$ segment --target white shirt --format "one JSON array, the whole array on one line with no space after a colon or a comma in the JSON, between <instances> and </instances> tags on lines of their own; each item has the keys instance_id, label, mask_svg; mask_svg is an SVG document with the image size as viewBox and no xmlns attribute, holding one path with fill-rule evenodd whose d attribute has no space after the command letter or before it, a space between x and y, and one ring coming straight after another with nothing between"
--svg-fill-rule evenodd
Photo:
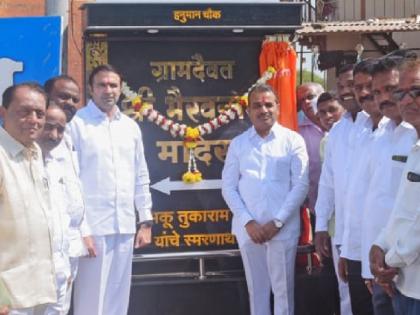
<instances>
[{"instance_id":1,"label":"white shirt","mask_svg":"<svg viewBox=\"0 0 420 315\"><path fill-rule=\"evenodd\" d=\"M396 285L400 292L405 295L416 299L420 299L420 208L420 182L418 182L418 174L420 174L420 141L417 142L410 152L401 180L394 207L391 213L388 223L375 242L380 247L386 252L385 261L389 266L399 268L399 273L396 279Z\"/></svg>"},{"instance_id":2,"label":"white shirt","mask_svg":"<svg viewBox=\"0 0 420 315\"><path fill-rule=\"evenodd\" d=\"M86 223L91 231L82 231L83 235L108 235L122 233L135 234L135 210L137 210L140 222L152 219L151 208L152 204L149 186L150 180L145 158L141 133L139 126L131 119L122 113L118 109L111 121L91 100L87 106L79 110L70 123L70 131L75 149L78 153L78 157L80 169L80 177L82 184L86 210Z\"/></svg>"},{"instance_id":3,"label":"white shirt","mask_svg":"<svg viewBox=\"0 0 420 315\"><path fill-rule=\"evenodd\" d=\"M66 195L64 183L64 175L63 177L64 170L58 160L55 159L49 154L44 157L44 163L49 182L49 186L51 206L51 212L53 236L52 238L53 242L53 252L54 264L56 272L63 272L70 275L69 254L69 217L66 212Z\"/></svg>"},{"instance_id":4,"label":"white shirt","mask_svg":"<svg viewBox=\"0 0 420 315\"><path fill-rule=\"evenodd\" d=\"M379 123L378 127L373 132L373 124L371 119L361 112L356 119L356 127L350 135L350 159L348 165L348 175L347 192L345 198L344 211L345 215L344 228L341 251L340 256L352 260L361 261L361 231L363 211L366 197L366 192L370 178L367 173L367 166L366 159L368 155L369 149L373 142L383 131L383 126L390 120L384 116Z\"/></svg>"},{"instance_id":5,"label":"white shirt","mask_svg":"<svg viewBox=\"0 0 420 315\"><path fill-rule=\"evenodd\" d=\"M81 183L79 177L79 168L77 160L77 153L71 149L72 145L67 142L71 138L65 137L58 146L50 152L51 157L53 158L60 167L62 174L62 179L64 187L64 194L63 199L65 203L65 214L68 225L68 230L69 248L68 253L70 257L81 257L85 252L81 232L81 226L84 221L85 211Z\"/></svg>"},{"instance_id":6,"label":"white shirt","mask_svg":"<svg viewBox=\"0 0 420 315\"><path fill-rule=\"evenodd\" d=\"M284 226L273 239L287 239L298 237L300 233L300 224L299 207L303 202L308 191L308 159L303 138L295 132L283 127L276 123L272 128L268 136L261 138L253 127L233 139L229 147L222 175L222 193L224 198L234 215L232 222L232 231L236 236L239 244L243 244L249 237L244 227L250 220L255 220L262 225L276 218L283 222Z\"/></svg>"},{"instance_id":7,"label":"white shirt","mask_svg":"<svg viewBox=\"0 0 420 315\"><path fill-rule=\"evenodd\" d=\"M370 179L369 185L366 194L366 199L362 216L362 277L370 280L373 276L370 271L369 260L369 252L371 247L381 230L385 227L392 209L394 205L396 196L405 164L404 160L407 156L417 139L417 134L414 128L410 125L404 122L397 126L391 119L383 128L383 133L377 137L370 147L366 162L367 164L367 175Z\"/></svg>"},{"instance_id":8,"label":"white shirt","mask_svg":"<svg viewBox=\"0 0 420 315\"><path fill-rule=\"evenodd\" d=\"M334 212L335 214L335 225L334 244L342 244L342 235L344 228L344 197L346 192L347 176L348 178L347 168L350 152L349 140L351 131L355 126L355 124L350 113L346 112L338 122L333 126L328 135L328 140L325 147L325 156L322 168L318 190L318 195L315 207L316 217L316 231L328 231L328 223Z\"/></svg>"}]
</instances>

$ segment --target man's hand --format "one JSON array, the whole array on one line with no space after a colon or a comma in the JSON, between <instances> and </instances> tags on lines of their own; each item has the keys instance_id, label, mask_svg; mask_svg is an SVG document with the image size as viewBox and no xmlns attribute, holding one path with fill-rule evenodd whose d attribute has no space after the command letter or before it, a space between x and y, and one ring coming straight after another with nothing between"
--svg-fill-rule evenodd
<instances>
[{"instance_id":1,"label":"man's hand","mask_svg":"<svg viewBox=\"0 0 420 315\"><path fill-rule=\"evenodd\" d=\"M88 252L88 257L91 258L96 257L97 255L97 251L95 246L94 239L92 236L85 236L87 237L83 237L84 244Z\"/></svg>"},{"instance_id":2,"label":"man's hand","mask_svg":"<svg viewBox=\"0 0 420 315\"><path fill-rule=\"evenodd\" d=\"M341 280L346 283L348 282L348 273L347 262L345 258L340 257L338 263L338 273Z\"/></svg>"},{"instance_id":3,"label":"man's hand","mask_svg":"<svg viewBox=\"0 0 420 315\"><path fill-rule=\"evenodd\" d=\"M7 315L9 314L9 310L8 306L0 306L0 315Z\"/></svg>"},{"instance_id":4,"label":"man's hand","mask_svg":"<svg viewBox=\"0 0 420 315\"><path fill-rule=\"evenodd\" d=\"M371 295L373 295L373 285L374 281L371 279L365 279L364 281L367 288Z\"/></svg>"},{"instance_id":5,"label":"man's hand","mask_svg":"<svg viewBox=\"0 0 420 315\"><path fill-rule=\"evenodd\" d=\"M399 269L387 266L385 262L385 254L383 249L376 245L372 245L369 255L370 264L370 268L372 273L375 277L375 282L382 286L385 291L386 291L388 295L393 296L395 292L393 284L393 278L398 274L398 270Z\"/></svg>"},{"instance_id":6,"label":"man's hand","mask_svg":"<svg viewBox=\"0 0 420 315\"><path fill-rule=\"evenodd\" d=\"M316 252L317 252L321 260L321 262L323 257L331 257L331 242L330 237L327 231L321 231L315 233L315 240L314 238Z\"/></svg>"},{"instance_id":7,"label":"man's hand","mask_svg":"<svg viewBox=\"0 0 420 315\"><path fill-rule=\"evenodd\" d=\"M269 221L269 222L263 225L262 228L264 232L266 241L268 241L272 239L280 230L280 228L276 227L274 221Z\"/></svg>"},{"instance_id":8,"label":"man's hand","mask_svg":"<svg viewBox=\"0 0 420 315\"><path fill-rule=\"evenodd\" d=\"M145 224L141 225L137 233L135 241L135 249L143 247L151 243L151 237L152 233L151 232L152 228L151 226L147 226Z\"/></svg>"},{"instance_id":9,"label":"man's hand","mask_svg":"<svg viewBox=\"0 0 420 315\"><path fill-rule=\"evenodd\" d=\"M259 244L263 244L266 240L266 236L263 227L254 220L250 220L245 226L245 228L248 234L253 242Z\"/></svg>"}]
</instances>

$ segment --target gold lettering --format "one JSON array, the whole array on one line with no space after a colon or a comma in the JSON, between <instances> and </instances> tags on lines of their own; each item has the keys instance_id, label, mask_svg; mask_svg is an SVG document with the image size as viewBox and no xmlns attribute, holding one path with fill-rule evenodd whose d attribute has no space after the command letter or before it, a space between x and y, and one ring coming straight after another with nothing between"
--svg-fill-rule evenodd
<instances>
[{"instance_id":1,"label":"gold lettering","mask_svg":"<svg viewBox=\"0 0 420 315\"><path fill-rule=\"evenodd\" d=\"M179 223L180 223L179 226L181 228L186 229L190 227L189 217L188 212L190 211L177 211L177 215Z\"/></svg>"},{"instance_id":2,"label":"gold lettering","mask_svg":"<svg viewBox=\"0 0 420 315\"><path fill-rule=\"evenodd\" d=\"M208 167L211 163L212 158L212 154L210 153L211 147L210 148L211 142L212 141L199 141L194 151L194 156L199 160L205 162Z\"/></svg>"},{"instance_id":3,"label":"gold lettering","mask_svg":"<svg viewBox=\"0 0 420 315\"><path fill-rule=\"evenodd\" d=\"M186 14L185 16L185 11L181 11L175 10L177 11L173 11L173 16L174 20L179 21L181 23L185 24L187 21Z\"/></svg>"},{"instance_id":4,"label":"gold lettering","mask_svg":"<svg viewBox=\"0 0 420 315\"><path fill-rule=\"evenodd\" d=\"M169 108L167 109L167 113L168 117L173 118L176 116L179 121L183 121L183 114L182 105L183 99L180 92L179 88L172 86L167 91L167 95L165 98L165 104L167 104Z\"/></svg>"},{"instance_id":5,"label":"gold lettering","mask_svg":"<svg viewBox=\"0 0 420 315\"><path fill-rule=\"evenodd\" d=\"M218 79L218 62L206 62L206 74L209 78Z\"/></svg>"},{"instance_id":6,"label":"gold lettering","mask_svg":"<svg viewBox=\"0 0 420 315\"><path fill-rule=\"evenodd\" d=\"M233 61L226 61L226 64L220 65L220 73L221 77L227 80L229 79L229 80L233 78L233 67L235 64L235 62Z\"/></svg>"},{"instance_id":7,"label":"gold lettering","mask_svg":"<svg viewBox=\"0 0 420 315\"><path fill-rule=\"evenodd\" d=\"M184 237L184 241L186 245L190 247L194 245L201 246L202 242L202 234L188 234L183 236Z\"/></svg>"},{"instance_id":8,"label":"gold lettering","mask_svg":"<svg viewBox=\"0 0 420 315\"><path fill-rule=\"evenodd\" d=\"M183 147L183 145L182 141L156 141L156 146L161 148L161 150L158 154L159 159L164 161L168 159L170 159L172 164L178 163L178 151L179 147Z\"/></svg>"},{"instance_id":9,"label":"gold lettering","mask_svg":"<svg viewBox=\"0 0 420 315\"><path fill-rule=\"evenodd\" d=\"M196 61L192 63L194 64L193 70L193 73L194 77L198 78L202 82L206 81L204 79L205 75L204 68L203 58L201 54L195 53L191 58Z\"/></svg>"},{"instance_id":10,"label":"gold lettering","mask_svg":"<svg viewBox=\"0 0 420 315\"><path fill-rule=\"evenodd\" d=\"M172 232L172 235L166 235L166 231L163 232L162 235L154 237L154 242L156 246L161 248L166 247L171 247L169 246L178 247L180 246L180 236L174 229Z\"/></svg>"},{"instance_id":11,"label":"gold lettering","mask_svg":"<svg viewBox=\"0 0 420 315\"><path fill-rule=\"evenodd\" d=\"M213 144L214 148L214 154L219 161L224 162L227 153L229 142L230 144L230 140L217 140L216 143Z\"/></svg>"},{"instance_id":12,"label":"gold lettering","mask_svg":"<svg viewBox=\"0 0 420 315\"><path fill-rule=\"evenodd\" d=\"M161 223L162 223L162 227L165 229L172 229L174 228L172 224L174 217L174 211L162 211L154 213L155 222L156 224Z\"/></svg>"}]
</instances>

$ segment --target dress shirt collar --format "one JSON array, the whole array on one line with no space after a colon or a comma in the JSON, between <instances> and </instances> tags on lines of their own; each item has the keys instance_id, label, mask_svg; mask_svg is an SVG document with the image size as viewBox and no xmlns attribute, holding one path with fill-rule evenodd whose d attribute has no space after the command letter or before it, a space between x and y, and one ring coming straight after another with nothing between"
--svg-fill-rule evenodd
<instances>
[{"instance_id":1,"label":"dress shirt collar","mask_svg":"<svg viewBox=\"0 0 420 315\"><path fill-rule=\"evenodd\" d=\"M299 123L299 127L302 126L312 126L322 132L321 128L316 124L312 121L304 114L302 119Z\"/></svg>"},{"instance_id":2,"label":"dress shirt collar","mask_svg":"<svg viewBox=\"0 0 420 315\"><path fill-rule=\"evenodd\" d=\"M9 152L10 155L14 158L18 156L20 154L24 154L28 156L26 157L32 157L36 159L38 158L39 154L38 147L35 143L30 147L25 147L24 145L17 141L11 136L9 134L3 127L0 127L0 141L5 150Z\"/></svg>"},{"instance_id":3,"label":"dress shirt collar","mask_svg":"<svg viewBox=\"0 0 420 315\"><path fill-rule=\"evenodd\" d=\"M108 117L106 113L102 112L94 102L93 100L89 100L87 107L89 112L92 117L97 118L102 120ZM112 119L113 120L119 120L121 117L121 113L117 105L116 108L116 110Z\"/></svg>"},{"instance_id":4,"label":"dress shirt collar","mask_svg":"<svg viewBox=\"0 0 420 315\"><path fill-rule=\"evenodd\" d=\"M263 138L258 134L254 126L253 125L251 129L249 135L250 139L258 139L269 140L271 139L279 136L279 133L281 129L281 127L278 123L274 123L274 124L270 130L269 135L268 133L267 137Z\"/></svg>"}]
</instances>

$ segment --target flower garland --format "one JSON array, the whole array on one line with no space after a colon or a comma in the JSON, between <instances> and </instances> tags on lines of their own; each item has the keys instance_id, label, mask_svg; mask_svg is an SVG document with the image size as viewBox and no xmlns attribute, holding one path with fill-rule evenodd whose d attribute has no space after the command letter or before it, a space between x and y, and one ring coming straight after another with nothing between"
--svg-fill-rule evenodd
<instances>
[{"instance_id":1,"label":"flower garland","mask_svg":"<svg viewBox=\"0 0 420 315\"><path fill-rule=\"evenodd\" d=\"M122 92L129 101L129 107L124 111L136 120L141 120L145 117L152 122L164 130L169 132L174 137L182 137L184 145L189 151L188 171L183 174L182 179L185 183L194 183L202 180L202 174L198 169L194 154L194 150L199 140L205 135L209 135L222 126L227 124L239 117L242 116L247 106L248 94L251 89L256 85L265 83L275 75L276 71L274 67L268 67L261 77L248 89L246 93L241 96L235 96L227 106L228 109L221 113L216 117L203 124L193 127L177 123L170 119L164 116L158 111L154 109L152 103L143 102L140 96L129 88L125 81L122 85Z\"/></svg>"}]
</instances>

